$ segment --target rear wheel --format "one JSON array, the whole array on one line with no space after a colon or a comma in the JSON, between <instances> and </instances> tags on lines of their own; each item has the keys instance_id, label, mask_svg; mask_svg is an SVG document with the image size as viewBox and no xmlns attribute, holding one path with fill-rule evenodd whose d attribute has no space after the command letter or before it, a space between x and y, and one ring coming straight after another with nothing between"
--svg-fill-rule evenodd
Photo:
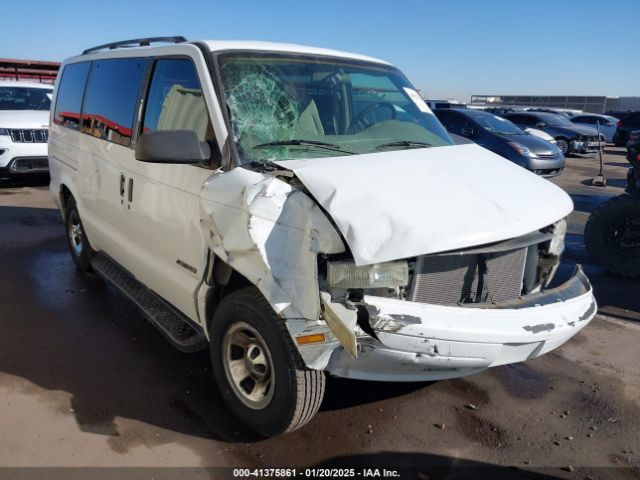
<instances>
[{"instance_id":1,"label":"rear wheel","mask_svg":"<svg viewBox=\"0 0 640 480\"><path fill-rule=\"evenodd\" d=\"M66 207L66 222L67 241L70 252L75 263L78 269L85 272L91 270L90 262L92 257L95 253L90 245L79 214L76 203L72 196L67 200Z\"/></svg>"},{"instance_id":2,"label":"rear wheel","mask_svg":"<svg viewBox=\"0 0 640 480\"><path fill-rule=\"evenodd\" d=\"M588 250L595 260L610 272L633 278L640 277L640 196L622 195L606 202L594 211L589 218L585 227L585 243Z\"/></svg>"},{"instance_id":3,"label":"rear wheel","mask_svg":"<svg viewBox=\"0 0 640 480\"><path fill-rule=\"evenodd\" d=\"M214 374L222 395L229 408L244 424L267 437L295 430L306 424L315 414L320 406L325 391L325 377L323 372L307 369L303 364L282 319L275 315L271 306L253 286L229 294L219 305L211 322L211 357Z\"/></svg>"}]
</instances>

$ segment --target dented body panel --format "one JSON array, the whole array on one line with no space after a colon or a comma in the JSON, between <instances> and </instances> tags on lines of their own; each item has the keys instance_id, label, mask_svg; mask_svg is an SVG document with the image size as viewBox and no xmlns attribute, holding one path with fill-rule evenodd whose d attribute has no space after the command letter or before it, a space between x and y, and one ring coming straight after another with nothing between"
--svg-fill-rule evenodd
<instances>
[{"instance_id":1,"label":"dented body panel","mask_svg":"<svg viewBox=\"0 0 640 480\"><path fill-rule=\"evenodd\" d=\"M277 164L293 171L324 209L332 216L352 251L356 264L368 264L485 244L524 235L567 216L574 209L570 197L557 186L475 144L378 153L346 157L282 161Z\"/></svg>"},{"instance_id":2,"label":"dented body panel","mask_svg":"<svg viewBox=\"0 0 640 480\"><path fill-rule=\"evenodd\" d=\"M586 325L595 314L596 306L591 287L583 272L579 269L570 281L560 287L517 299L506 304L443 306L365 295L360 305L366 309L373 335L366 333L357 322L357 312L353 306L321 290L317 266L317 255L345 252L346 247L333 224L309 195L275 175L239 168L226 173L211 176L201 191L201 223L207 244L216 255L255 285L285 322L303 360L309 368L327 371L334 375L358 379L408 381L434 380L468 375L489 367L535 358L562 344ZM409 233L407 227L387 232L386 242L393 258L428 249L430 240L441 250L478 245L477 235L484 235L485 241L511 237L562 217L570 207L563 193L548 189L555 198L555 211L548 205L546 216L532 218L534 211L524 199L514 208L515 196L510 203L504 197L509 192L493 193L483 187L466 184L467 197L459 200L458 205L439 209L471 207L474 198L487 199L482 217L490 225L498 225L495 229L468 228L469 217L461 217L457 223L451 214L428 222L429 228ZM359 250L360 245L379 234L374 228L360 230L357 226L342 232L354 257L365 263L388 258L387 249ZM298 345L295 339L312 334L323 334L325 342ZM524 187L547 181L517 169L514 179L523 174ZM352 201L338 204L336 217L350 208L354 212L359 204ZM313 189L312 177L294 167L294 171ZM320 202L333 214L335 204ZM426 208L423 216L442 215ZM380 203L368 202L370 212ZM351 189L363 194L365 186ZM335 187L340 194L347 187ZM409 243L414 237L419 243Z\"/></svg>"},{"instance_id":3,"label":"dented body panel","mask_svg":"<svg viewBox=\"0 0 640 480\"><path fill-rule=\"evenodd\" d=\"M263 294L278 314L285 318L319 319L320 301L316 258L319 253L340 253L345 248L338 234L314 201L302 192L274 176L238 168L224 174L212 177L204 184L201 194L201 222L205 238L211 250L226 263L230 265L255 285Z\"/></svg>"},{"instance_id":4,"label":"dented body panel","mask_svg":"<svg viewBox=\"0 0 640 480\"><path fill-rule=\"evenodd\" d=\"M538 297L538 303L521 306L515 304L507 308L472 308L439 306L365 296L364 301L374 312L370 321L378 340L370 338L362 339L358 359L339 350L334 351L326 369L334 375L358 379L389 381L418 381L446 379L472 374L490 367L528 360L540 356L561 345L587 325L596 313L597 308L591 286L580 268L567 283ZM562 301L562 291L569 288L578 294Z\"/></svg>"}]
</instances>

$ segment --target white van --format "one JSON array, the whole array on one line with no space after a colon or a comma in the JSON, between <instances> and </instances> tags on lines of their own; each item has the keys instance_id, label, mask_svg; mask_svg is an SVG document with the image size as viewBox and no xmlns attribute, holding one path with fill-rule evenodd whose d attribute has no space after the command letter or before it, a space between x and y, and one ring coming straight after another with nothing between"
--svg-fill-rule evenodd
<instances>
[{"instance_id":1,"label":"white van","mask_svg":"<svg viewBox=\"0 0 640 480\"><path fill-rule=\"evenodd\" d=\"M103 276L134 301L170 342L183 351L210 349L214 374L228 406L239 419L266 436L297 429L313 418L324 396L325 373L346 378L386 381L426 381L466 376L494 366L532 359L564 343L589 323L597 310L591 286L580 268L563 285L550 287L562 254L567 218L574 205L559 187L474 144L456 145L404 75L385 61L337 51L277 43L214 41L188 42L179 36L128 41L97 47L65 61L55 89L50 138L51 190L64 216L71 255L79 268Z\"/></svg>"}]
</instances>

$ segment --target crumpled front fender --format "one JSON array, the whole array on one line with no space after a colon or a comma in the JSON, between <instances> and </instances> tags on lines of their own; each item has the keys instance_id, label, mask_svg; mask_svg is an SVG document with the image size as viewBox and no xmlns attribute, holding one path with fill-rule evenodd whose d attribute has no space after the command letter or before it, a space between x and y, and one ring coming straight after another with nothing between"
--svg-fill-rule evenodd
<instances>
[{"instance_id":1,"label":"crumpled front fender","mask_svg":"<svg viewBox=\"0 0 640 480\"><path fill-rule=\"evenodd\" d=\"M200 196L200 216L203 233L207 244L214 253L255 285L274 308L275 312L286 319L291 318L317 321L320 313L320 300L317 269L317 254L322 253L330 254L343 252L345 247L338 233L316 203L303 192L273 175L255 172L242 168L236 168L228 172L211 177L203 186Z\"/></svg>"}]
</instances>

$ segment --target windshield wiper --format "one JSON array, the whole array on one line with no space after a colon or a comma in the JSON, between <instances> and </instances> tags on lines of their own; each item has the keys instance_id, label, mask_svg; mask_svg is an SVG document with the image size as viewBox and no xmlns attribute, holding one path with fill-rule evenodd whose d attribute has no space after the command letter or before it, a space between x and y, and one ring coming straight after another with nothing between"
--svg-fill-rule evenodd
<instances>
[{"instance_id":1,"label":"windshield wiper","mask_svg":"<svg viewBox=\"0 0 640 480\"><path fill-rule=\"evenodd\" d=\"M399 141L387 143L376 146L376 150L388 148L399 147L418 148L433 147L433 145L429 143L425 142L408 140Z\"/></svg>"},{"instance_id":2,"label":"windshield wiper","mask_svg":"<svg viewBox=\"0 0 640 480\"><path fill-rule=\"evenodd\" d=\"M275 141L256 145L252 148L256 149L267 148L274 146L307 146L319 148L338 152L352 155L356 153L344 150L338 145L320 141L310 140L303 140L293 139L289 140Z\"/></svg>"}]
</instances>

